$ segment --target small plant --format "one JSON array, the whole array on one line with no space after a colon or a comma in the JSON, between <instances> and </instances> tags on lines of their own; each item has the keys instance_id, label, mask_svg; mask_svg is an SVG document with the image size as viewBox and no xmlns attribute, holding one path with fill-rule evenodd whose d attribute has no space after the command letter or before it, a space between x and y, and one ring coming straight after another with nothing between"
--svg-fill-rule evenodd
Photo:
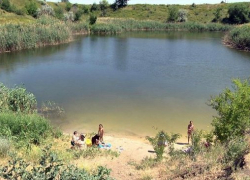
<instances>
[{"instance_id":1,"label":"small plant","mask_svg":"<svg viewBox=\"0 0 250 180\"><path fill-rule=\"evenodd\" d=\"M10 149L10 141L8 139L1 137L0 138L0 157L6 157Z\"/></svg>"},{"instance_id":2,"label":"small plant","mask_svg":"<svg viewBox=\"0 0 250 180\"><path fill-rule=\"evenodd\" d=\"M151 137L147 136L146 139L150 142L153 147L154 150L156 154L156 160L160 161L161 159L162 161L164 151L167 146L169 147L170 152L173 151L173 145L180 136L180 134L173 134L169 135L165 132L162 130L157 133L155 137Z\"/></svg>"}]
</instances>

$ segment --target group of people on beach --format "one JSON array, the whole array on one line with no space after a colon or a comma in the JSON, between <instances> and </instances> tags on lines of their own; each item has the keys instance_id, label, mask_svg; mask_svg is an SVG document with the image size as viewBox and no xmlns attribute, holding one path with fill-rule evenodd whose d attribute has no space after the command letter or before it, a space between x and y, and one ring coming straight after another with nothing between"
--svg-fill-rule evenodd
<instances>
[{"instance_id":1,"label":"group of people on beach","mask_svg":"<svg viewBox=\"0 0 250 180\"><path fill-rule=\"evenodd\" d=\"M88 146L96 146L100 148L108 147L112 147L111 146L110 144L105 144L103 140L104 132L104 128L102 124L99 124L98 133L90 139L86 139L85 141L85 136L86 135L82 134L79 135L77 131L74 131L71 142L71 146L72 150L74 148L84 149ZM192 137L192 135L194 131L194 126L192 121L190 121L187 128L188 140L188 145ZM164 144L165 146L167 145L165 144Z\"/></svg>"},{"instance_id":2,"label":"group of people on beach","mask_svg":"<svg viewBox=\"0 0 250 180\"><path fill-rule=\"evenodd\" d=\"M80 149L84 149L88 146L96 146L100 148L102 148L110 145L108 143L106 146L103 140L104 133L104 129L102 124L99 124L98 133L90 139L84 139L86 138L84 134L82 133L79 135L77 131L74 131L71 142L71 148L73 149L77 148Z\"/></svg>"}]
</instances>

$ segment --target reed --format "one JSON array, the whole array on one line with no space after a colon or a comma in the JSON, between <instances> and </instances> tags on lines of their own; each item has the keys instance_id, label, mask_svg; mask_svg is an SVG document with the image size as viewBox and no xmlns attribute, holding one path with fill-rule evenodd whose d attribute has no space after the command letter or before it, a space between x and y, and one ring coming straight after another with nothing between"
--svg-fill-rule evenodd
<instances>
[{"instance_id":1,"label":"reed","mask_svg":"<svg viewBox=\"0 0 250 180\"><path fill-rule=\"evenodd\" d=\"M213 23L205 24L192 22L178 23L164 23L156 21L142 21L131 19L107 19L99 21L94 25L91 28L91 32L97 34L103 33L106 34L112 34L119 33L125 31L155 31L159 30L168 31L168 30L175 31L197 31L201 32L206 31L222 31L222 32L231 30L234 26L220 24L218 23Z\"/></svg>"},{"instance_id":2,"label":"reed","mask_svg":"<svg viewBox=\"0 0 250 180\"><path fill-rule=\"evenodd\" d=\"M235 28L229 32L227 36L225 36L224 40L226 44L234 48L243 50L250 51L250 25L242 25L242 26Z\"/></svg>"},{"instance_id":3,"label":"reed","mask_svg":"<svg viewBox=\"0 0 250 180\"><path fill-rule=\"evenodd\" d=\"M23 49L28 49L40 47L48 45L52 45L69 42L72 38L72 35L79 33L84 33L88 32L88 25L85 23L70 23L61 21L52 17L42 16L33 24L8 24L0 26L0 53L8 51L15 51Z\"/></svg>"}]
</instances>

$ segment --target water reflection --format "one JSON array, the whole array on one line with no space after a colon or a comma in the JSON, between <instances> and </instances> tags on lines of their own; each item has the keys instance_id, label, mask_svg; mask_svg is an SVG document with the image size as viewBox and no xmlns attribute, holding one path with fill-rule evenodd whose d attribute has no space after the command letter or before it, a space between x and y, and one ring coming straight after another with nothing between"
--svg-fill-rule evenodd
<instances>
[{"instance_id":1,"label":"water reflection","mask_svg":"<svg viewBox=\"0 0 250 180\"><path fill-rule=\"evenodd\" d=\"M115 66L118 70L125 71L127 68L127 63L128 47L126 47L130 44L126 41L128 41L128 38L117 38L117 40L116 40L114 45L115 47L114 52Z\"/></svg>"}]
</instances>

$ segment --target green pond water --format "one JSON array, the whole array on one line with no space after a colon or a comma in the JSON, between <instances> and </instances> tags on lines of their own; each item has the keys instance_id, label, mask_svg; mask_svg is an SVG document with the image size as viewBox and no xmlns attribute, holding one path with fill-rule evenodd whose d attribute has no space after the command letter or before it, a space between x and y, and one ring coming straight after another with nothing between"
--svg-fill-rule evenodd
<instances>
[{"instance_id":1,"label":"green pond water","mask_svg":"<svg viewBox=\"0 0 250 180\"><path fill-rule=\"evenodd\" d=\"M83 132L96 132L99 124L102 123L107 134L132 135L144 136L154 134L156 128L168 131L181 133L185 138L188 121L193 120L196 129L210 130L211 117L217 113L206 104L211 96L217 95L226 87L231 87L231 79L236 77L244 79L250 77L250 53L234 50L224 46L221 42L223 34L219 33L160 32L135 32L111 36L86 36L76 37L75 41L68 44L10 53L0 54L0 81L9 87L24 84L28 91L33 92L37 98L40 105L42 101L50 100L56 102L66 110L65 118L51 119L52 124L61 128L66 132L71 133L74 129Z\"/></svg>"}]
</instances>

